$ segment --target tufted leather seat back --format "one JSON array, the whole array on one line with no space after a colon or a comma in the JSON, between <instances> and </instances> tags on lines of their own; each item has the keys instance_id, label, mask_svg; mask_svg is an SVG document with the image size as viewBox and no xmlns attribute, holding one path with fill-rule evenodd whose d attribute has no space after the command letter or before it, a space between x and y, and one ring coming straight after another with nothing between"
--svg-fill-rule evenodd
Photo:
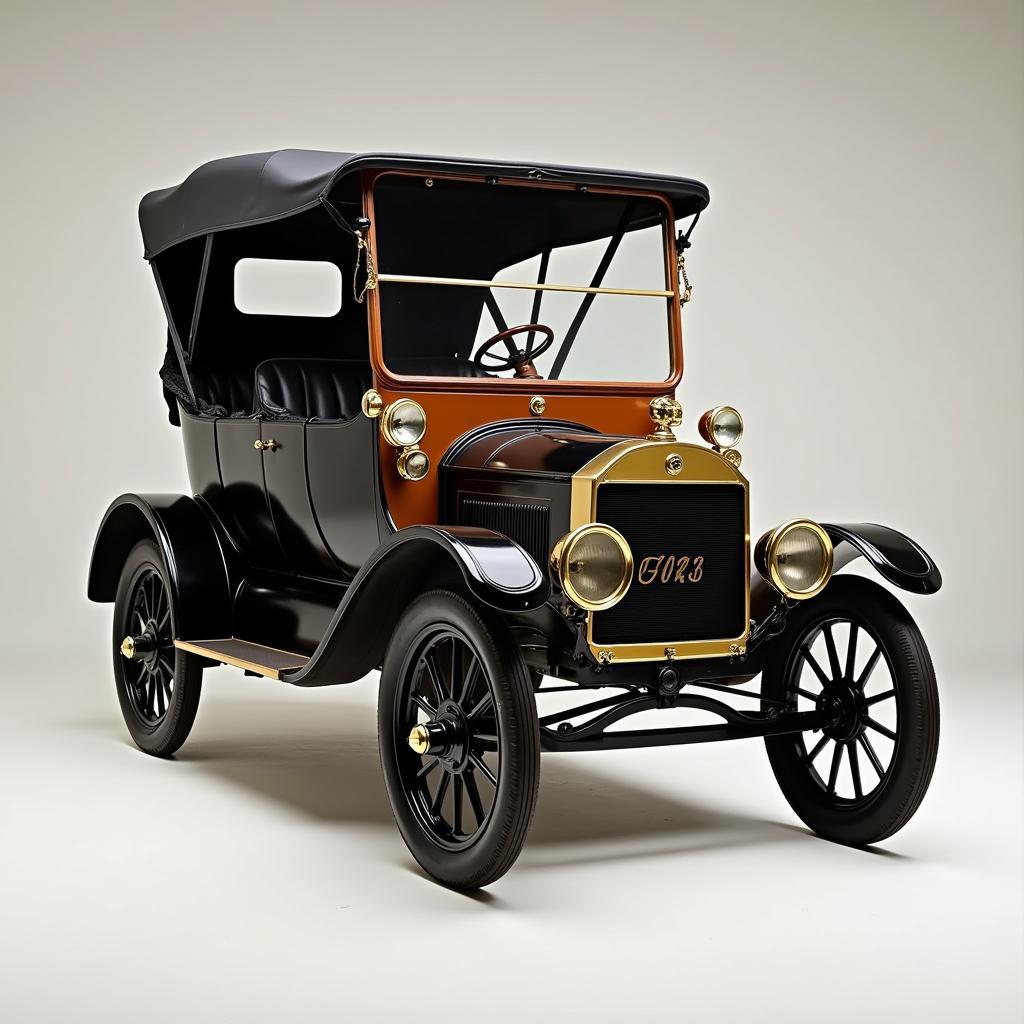
<instances>
[{"instance_id":1,"label":"tufted leather seat back","mask_svg":"<svg viewBox=\"0 0 1024 1024\"><path fill-rule=\"evenodd\" d=\"M352 360L277 358L263 361L255 369L256 411L270 417L327 420L343 420L359 414L362 396L372 383L369 363Z\"/></svg>"},{"instance_id":2,"label":"tufted leather seat back","mask_svg":"<svg viewBox=\"0 0 1024 1024\"><path fill-rule=\"evenodd\" d=\"M191 367L189 377L196 397L209 407L223 409L228 414L250 414L253 406L253 392L252 373L243 367L223 367L206 365L202 367Z\"/></svg>"}]
</instances>

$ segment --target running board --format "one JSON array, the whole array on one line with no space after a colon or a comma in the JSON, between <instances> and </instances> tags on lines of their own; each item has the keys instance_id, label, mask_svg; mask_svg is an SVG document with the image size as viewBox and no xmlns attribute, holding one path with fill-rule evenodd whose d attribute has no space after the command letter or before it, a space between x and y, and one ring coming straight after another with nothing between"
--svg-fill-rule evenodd
<instances>
[{"instance_id":1,"label":"running board","mask_svg":"<svg viewBox=\"0 0 1024 1024\"><path fill-rule=\"evenodd\" d=\"M306 656L234 638L195 641L175 640L174 647L225 664L277 680L283 672L302 668L310 659Z\"/></svg>"}]
</instances>

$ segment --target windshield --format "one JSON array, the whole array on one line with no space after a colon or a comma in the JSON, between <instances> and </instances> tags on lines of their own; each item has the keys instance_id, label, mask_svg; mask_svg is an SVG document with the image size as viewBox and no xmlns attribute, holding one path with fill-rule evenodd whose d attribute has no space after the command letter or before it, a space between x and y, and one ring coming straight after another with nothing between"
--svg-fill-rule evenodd
<instances>
[{"instance_id":1,"label":"windshield","mask_svg":"<svg viewBox=\"0 0 1024 1024\"><path fill-rule=\"evenodd\" d=\"M671 319L673 295L666 256L668 208L659 199L590 190L534 187L386 174L375 183L373 197L384 362L390 371L404 376L541 378L581 381L662 382L672 376Z\"/></svg>"}]
</instances>

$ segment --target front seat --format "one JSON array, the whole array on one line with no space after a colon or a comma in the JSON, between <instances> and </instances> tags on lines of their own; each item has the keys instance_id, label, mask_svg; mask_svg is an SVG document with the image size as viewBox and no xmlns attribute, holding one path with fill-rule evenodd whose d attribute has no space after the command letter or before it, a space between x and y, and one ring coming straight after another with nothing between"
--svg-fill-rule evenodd
<instances>
[{"instance_id":1,"label":"front seat","mask_svg":"<svg viewBox=\"0 0 1024 1024\"><path fill-rule=\"evenodd\" d=\"M368 362L351 360L292 358L276 358L263 361L255 369L255 397L257 413L271 418L313 420L343 420L352 418L360 412L361 397L371 384L371 371Z\"/></svg>"}]
</instances>

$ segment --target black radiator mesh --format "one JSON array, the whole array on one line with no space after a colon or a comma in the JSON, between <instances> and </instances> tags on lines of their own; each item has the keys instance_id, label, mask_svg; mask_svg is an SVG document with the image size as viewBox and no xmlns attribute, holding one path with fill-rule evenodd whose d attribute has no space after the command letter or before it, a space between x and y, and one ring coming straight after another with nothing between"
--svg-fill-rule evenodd
<instances>
[{"instance_id":1,"label":"black radiator mesh","mask_svg":"<svg viewBox=\"0 0 1024 1024\"><path fill-rule=\"evenodd\" d=\"M598 495L597 520L618 529L629 542L635 561L633 582L625 597L614 608L594 614L593 640L602 645L725 639L744 633L746 578L744 487L734 484L609 484L601 485Z\"/></svg>"}]
</instances>

